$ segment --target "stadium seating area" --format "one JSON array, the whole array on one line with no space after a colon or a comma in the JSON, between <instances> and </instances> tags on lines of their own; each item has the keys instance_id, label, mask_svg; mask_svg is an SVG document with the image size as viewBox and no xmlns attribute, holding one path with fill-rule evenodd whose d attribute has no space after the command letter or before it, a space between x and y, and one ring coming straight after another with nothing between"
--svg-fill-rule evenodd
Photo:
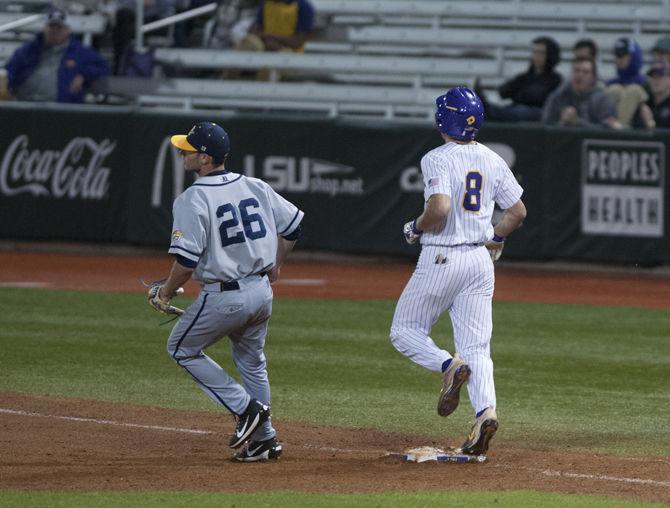
<instances>
[{"instance_id":1,"label":"stadium seating area","mask_svg":"<svg viewBox=\"0 0 670 508\"><path fill-rule=\"evenodd\" d=\"M568 76L572 46L579 38L592 38L600 47L601 76L607 78L614 74L612 48L617 37L627 36L635 38L647 53L657 38L670 32L670 0L605 1L475 0L460 2L445 0L312 0L318 14L317 33L307 44L304 53L257 53L199 47L175 48L165 44L155 50L156 77L143 80L114 77L101 84L98 90L120 102L131 101L143 106L178 108L219 108L227 110L279 109L319 113L330 116L347 115L376 116L382 118L429 118L432 114L432 100L443 90L456 84L471 84L477 76L489 94L503 81L527 68L530 43L536 36L547 35L556 39L564 52L558 71ZM20 13L10 8L12 2L0 2L0 60L5 61L21 41L42 27L43 21L32 14L43 2L28 0ZM72 28L87 41L106 30L106 18L100 13L70 16ZM244 76L265 68L269 81L223 78L225 70L247 71ZM14 22L17 26L6 30Z\"/></svg>"}]
</instances>

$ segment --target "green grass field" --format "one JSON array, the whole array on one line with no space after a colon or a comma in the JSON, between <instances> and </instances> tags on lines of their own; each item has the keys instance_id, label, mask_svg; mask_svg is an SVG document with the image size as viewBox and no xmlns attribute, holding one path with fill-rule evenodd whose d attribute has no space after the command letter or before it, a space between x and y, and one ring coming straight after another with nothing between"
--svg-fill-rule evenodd
<instances>
[{"instance_id":1,"label":"green grass field","mask_svg":"<svg viewBox=\"0 0 670 508\"><path fill-rule=\"evenodd\" d=\"M667 420L670 403L670 311L567 305L496 303L494 309L494 336L492 346L500 417L506 421L495 441L509 445L592 451L612 454L670 456L670 427ZM393 350L387 338L394 301L316 301L276 299L266 351L272 380L275 418L349 427L366 427L405 432L420 429L422 434L463 433L472 417L467 399L448 420L433 417L437 379ZM57 395L185 409L217 410L168 358L164 345L171 326L158 327L163 318L150 309L142 295L40 290L4 289L0 295L2 312L0 390ZM468 504L525 505L562 506L635 506L629 503L535 493L475 494ZM368 506L372 504L414 506L430 505L433 494L397 494L319 497L318 503L307 495L296 496L304 506ZM42 494L0 492L0 505L87 505L94 495L57 493L47 503ZM129 506L187 506L187 495L131 494L122 503ZM198 506L244 505L252 496L198 495ZM451 348L450 322L444 318L433 331L435 339ZM257 495L253 506L282 505L283 493ZM226 342L214 347L212 353L225 367L231 368ZM96 496L96 506L110 506L121 500L115 493Z\"/></svg>"}]
</instances>

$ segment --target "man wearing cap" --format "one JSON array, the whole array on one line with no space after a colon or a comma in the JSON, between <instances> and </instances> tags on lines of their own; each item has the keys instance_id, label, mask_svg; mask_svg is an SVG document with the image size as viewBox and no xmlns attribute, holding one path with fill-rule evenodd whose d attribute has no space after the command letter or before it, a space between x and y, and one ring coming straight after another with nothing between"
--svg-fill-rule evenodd
<instances>
[{"instance_id":1,"label":"man wearing cap","mask_svg":"<svg viewBox=\"0 0 670 508\"><path fill-rule=\"evenodd\" d=\"M230 150L230 141L226 132L214 122L200 122L186 135L173 135L171 141L183 157L184 170L197 172L199 179L175 200L173 207L173 227L169 251L175 258L168 278L151 286L148 295L150 303L156 310L176 314L180 310L170 305L170 300L191 277L201 284L202 290L173 328L167 343L167 350L172 359L187 372L213 401L229 410L238 420L229 445L235 449L248 445L232 457L236 461L249 462L279 458L283 451L270 420L270 391L264 348L273 299L270 283L278 279L281 266L300 235L303 212L279 195L266 182L227 170L224 164ZM230 339L233 360L242 381L242 386L205 353L205 349L225 337Z\"/></svg>"},{"instance_id":2,"label":"man wearing cap","mask_svg":"<svg viewBox=\"0 0 670 508\"><path fill-rule=\"evenodd\" d=\"M660 60L653 63L647 74L649 78L650 97L647 103L643 105L638 113L634 122L634 126L652 129L656 127L665 128L670 128L670 67Z\"/></svg>"},{"instance_id":3,"label":"man wearing cap","mask_svg":"<svg viewBox=\"0 0 670 508\"><path fill-rule=\"evenodd\" d=\"M634 39L622 37L616 40L614 48L615 62L617 73L617 77L607 81L606 93L615 104L617 109L617 119L623 127L630 127L634 116L640 107L647 102L649 96L645 88L647 81L645 77L640 73L643 63L642 49Z\"/></svg>"},{"instance_id":4,"label":"man wearing cap","mask_svg":"<svg viewBox=\"0 0 670 508\"><path fill-rule=\"evenodd\" d=\"M670 67L670 36L664 36L658 39L651 50L652 54L652 60L655 62L660 62L666 66L666 67Z\"/></svg>"},{"instance_id":5,"label":"man wearing cap","mask_svg":"<svg viewBox=\"0 0 670 508\"><path fill-rule=\"evenodd\" d=\"M6 65L9 90L17 99L29 101L49 101L67 103L84 103L85 91L92 81L109 74L109 66L94 48L83 45L69 30L66 13L59 9L52 9L47 16L47 22L43 31L32 40L27 42L16 50Z\"/></svg>"}]
</instances>

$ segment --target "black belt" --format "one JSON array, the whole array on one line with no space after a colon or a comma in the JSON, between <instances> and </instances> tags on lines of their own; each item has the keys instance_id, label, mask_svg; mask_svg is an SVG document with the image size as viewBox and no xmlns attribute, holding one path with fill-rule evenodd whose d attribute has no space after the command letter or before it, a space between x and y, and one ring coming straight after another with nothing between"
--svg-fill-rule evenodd
<instances>
[{"instance_id":1,"label":"black belt","mask_svg":"<svg viewBox=\"0 0 670 508\"><path fill-rule=\"evenodd\" d=\"M234 280L236 281L221 281L220 284L220 290L221 292L230 291L235 291L240 289L240 285L238 281ZM266 271L261 273L257 274L259 277L263 277L267 275Z\"/></svg>"},{"instance_id":2,"label":"black belt","mask_svg":"<svg viewBox=\"0 0 670 508\"><path fill-rule=\"evenodd\" d=\"M220 289L222 292L225 291L230 291L239 290L240 286L238 282L236 281L229 281L227 282L221 282L220 285Z\"/></svg>"}]
</instances>

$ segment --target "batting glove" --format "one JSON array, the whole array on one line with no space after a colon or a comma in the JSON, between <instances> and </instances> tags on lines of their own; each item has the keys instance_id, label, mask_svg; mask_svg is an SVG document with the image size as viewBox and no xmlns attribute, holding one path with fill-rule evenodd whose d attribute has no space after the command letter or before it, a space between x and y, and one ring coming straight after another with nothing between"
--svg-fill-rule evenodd
<instances>
[{"instance_id":1,"label":"batting glove","mask_svg":"<svg viewBox=\"0 0 670 508\"><path fill-rule=\"evenodd\" d=\"M506 237L501 237L494 234L493 238L485 243L485 246L488 250L492 260L494 262L499 260L502 254Z\"/></svg>"},{"instance_id":2,"label":"batting glove","mask_svg":"<svg viewBox=\"0 0 670 508\"><path fill-rule=\"evenodd\" d=\"M416 229L416 219L407 223L403 227L403 232L405 239L408 244L413 244L417 242L422 235L423 231Z\"/></svg>"}]
</instances>

